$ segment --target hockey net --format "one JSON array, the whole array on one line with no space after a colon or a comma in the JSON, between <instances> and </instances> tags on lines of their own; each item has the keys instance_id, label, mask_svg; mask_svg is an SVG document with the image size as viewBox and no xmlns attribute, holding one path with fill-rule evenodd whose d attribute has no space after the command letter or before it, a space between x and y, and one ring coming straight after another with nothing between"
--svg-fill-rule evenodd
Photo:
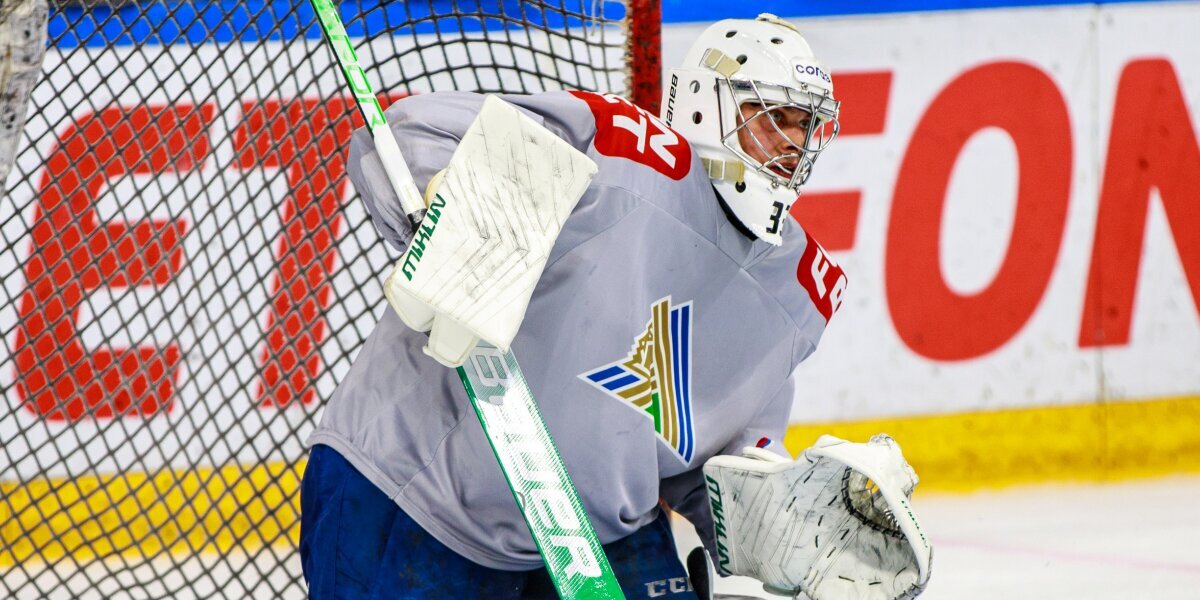
<instances>
[{"instance_id":1,"label":"hockey net","mask_svg":"<svg viewBox=\"0 0 1200 600\"><path fill-rule=\"evenodd\" d=\"M0 199L0 381L6 407L0 415L0 598L304 597L297 547L305 437L385 305L379 282L396 256L383 245L344 175L346 140L361 122L307 1L106 0L54 4L48 3L47 51ZM499 92L583 89L621 93L652 110L659 98L657 0L350 0L339 6L360 58L384 105L408 94L451 89Z\"/></svg>"}]
</instances>

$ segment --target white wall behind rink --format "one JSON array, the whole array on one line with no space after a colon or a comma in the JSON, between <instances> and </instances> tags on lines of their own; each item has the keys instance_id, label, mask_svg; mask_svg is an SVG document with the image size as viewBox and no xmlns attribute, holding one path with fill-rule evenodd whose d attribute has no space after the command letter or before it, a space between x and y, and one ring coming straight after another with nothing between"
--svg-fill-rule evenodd
<instances>
[{"instance_id":1,"label":"white wall behind rink","mask_svg":"<svg viewBox=\"0 0 1200 600\"><path fill-rule=\"evenodd\" d=\"M842 137L821 157L807 193L861 190L852 246L832 253L846 270L851 283L817 353L799 368L794 423L1094 402L1106 399L1139 399L1200 393L1200 321L1193 291L1200 293L1200 255L1176 250L1200 244L1200 187L1170 197L1177 209L1170 224L1159 191L1147 188L1140 206L1149 208L1126 341L1104 319L1106 343L1080 346L1085 310L1100 311L1100 305L1085 302L1101 196L1107 169L1114 189L1125 189L1130 169L1115 169L1107 158L1119 83L1129 64L1146 60L1151 70L1169 63L1175 77L1152 79L1157 94L1183 96L1191 124L1168 128L1170 140L1194 138L1200 105L1200 5L1177 3L964 11L822 19L794 19L826 65L837 74L891 72L883 133ZM903 226L913 219L892 214L898 183L906 177L910 198L946 186L940 228L932 211L937 252L926 252L926 262L965 304L986 294L1006 308L944 321L955 326L939 331L945 303L922 308L931 290L893 277L922 257L896 251L920 247L919 231ZM1002 127L978 127L971 110L925 115L951 84L970 89L969 71L998 72L997 63L1049 84L1050 95L1021 87L994 89L1019 120L1031 119L1024 148ZM1010 244L1020 195L1026 203L1054 195L1041 186L1020 192L1020 173L1038 169L1062 175L1066 211L1057 252L1051 235L1027 236L1016 243L1036 248L1023 255ZM949 133L967 137L964 143L919 136L922 149L962 143L948 178L916 161L901 169L922 117ZM1129 165L1163 142L1150 120L1167 112L1156 103L1136 105L1152 109L1119 117L1149 123L1123 145L1114 162ZM664 65L677 65L704 23L664 28ZM938 356L901 335L899 320L925 322L934 348L974 347L966 356ZM1020 273L1028 256L1046 256L1046 277ZM1102 269L1097 283L1107 303L1121 286ZM1179 159L1156 172L1200 172L1183 151ZM1063 146L1029 141L1053 138L1056 123L1069 152L1047 152ZM1039 213L1030 229L1055 231ZM1008 255L1012 274L997 280ZM1151 93L1128 86L1139 98ZM1184 266L1192 270L1191 287Z\"/></svg>"},{"instance_id":2,"label":"white wall behind rink","mask_svg":"<svg viewBox=\"0 0 1200 600\"><path fill-rule=\"evenodd\" d=\"M1200 166L1178 143L1179 164L1167 165L1191 188L1163 194L1175 209L1170 222L1157 193L1146 193L1149 212L1127 341L1081 348L1080 336L1099 205L1119 80L1131 64L1168 64L1172 77L1149 85L1164 96L1181 93L1192 116L1188 125L1170 129L1168 137L1194 133L1200 90L1200 46L1187 40L1200 26L1200 4L1140 5L1135 6L1016 9L804 20L798 24L846 90L847 75L884 74L888 85L874 101L887 108L876 133L844 134L821 159L807 192L809 199L831 192L861 191L850 243L839 249L822 240L850 275L850 286L817 354L802 366L793 422L806 422L948 412L1200 394L1200 321L1191 289L1200 289L1200 254L1177 251L1177 247L1200 248ZM158 448L141 462L148 471L160 464L224 463L244 441L262 447L237 458L256 462L264 456L297 456L309 422L305 410L260 410L246 381L254 381L263 342L261 336L247 341L232 363L209 366L191 358L191 350L229 343L228 330L173 310L147 342L160 345L176 338L185 351L173 411L144 423L131 419L62 423L42 420L21 407L9 358L1 355L0 383L11 409L0 413L0 434L12 456L26 457L13 467L22 476L52 464L51 476L68 474L59 458L86 454L101 460L98 471L118 471L149 447ZM1031 308L1011 334L968 358L944 361L913 347L911 321L936 324L940 314L921 308L930 291L893 275L923 258L911 249L925 237L937 237L931 279L969 300L972 293L1028 300ZM1008 255L1020 187L1020 172L1039 165L1066 172L1069 188L1061 243L1050 249L1045 285L993 286ZM1042 84L1040 97L1021 87L995 92L1024 126L1020 143L999 127L970 130L973 109L925 115L947 88L974 90L964 74L993 72L999 64ZM899 182L918 192L946 184L944 215L936 236L891 226ZM213 286L238 299L251 320L266 318L267 293L245 293L246 283L194 261L164 296ZM914 138L924 152L957 145L933 135L913 136L919 123L962 123L965 140L947 176L934 178L928 165L904 165ZM213 154L228 165L247 99L221 93L217 124L209 131ZM1152 104L1122 117L1148 128L1117 156L1125 166L1160 145L1159 117L1170 112ZM984 314L946 333L924 336L927 343L974 342L995 329L993 316ZM664 28L664 64L678 64L702 24ZM265 179L232 173L211 185L229 185L224 200L239 205L257 194ZM21 231L29 219L4 218L6 239L21 241L0 272L15 273L32 242ZM336 343L324 346L328 369L316 385L324 397L349 365ZM168 101L161 89L145 99L136 87L119 86L131 97L103 98L104 87L91 91L94 106ZM1016 151L1029 141L1047 138L1054 122L1064 133L1069 153ZM79 320L85 344L106 331L119 343L139 332L98 325L84 313ZM329 60L304 43L246 48L251 53L295 52L314 60ZM142 198L151 214L187 200L180 196ZM96 208L107 219L124 183L117 181ZM34 161L52 151L57 135L30 134L45 148L24 158ZM85 86L111 71L100 64L76 71ZM315 67L326 78L318 89L341 90L336 71ZM22 196L0 206L0 217L32 202ZM200 237L183 240L187 257L200 256ZM79 52L68 58L52 52L46 60L94 62ZM353 235L339 241L345 257L358 251ZM331 331L344 326L345 310L330 314ZM201 394L216 376L224 394ZM909 339L897 327L897 301L909 307L900 311ZM194 88L183 99L208 98L208 89ZM56 113L30 122L37 126L60 122ZM223 435L228 445L203 446L213 435ZM15 307L3 306L0 319L16 319ZM210 80L224 83L247 75L237 72ZM189 70L210 64L202 56L187 63ZM844 108L849 124L861 96ZM362 206L351 202L346 208L362 221ZM370 314L361 317L360 332L374 325ZM44 103L56 111L75 110L74 105ZM265 223L263 236L278 231L277 221ZM265 250L253 260L272 261L271 247ZM98 311L112 303L97 291ZM181 46L166 51L188 55L194 50ZM6 285L18 290L24 282L14 277ZM1121 288L1105 279L1104 290ZM27 185L19 194L37 194Z\"/></svg>"}]
</instances>

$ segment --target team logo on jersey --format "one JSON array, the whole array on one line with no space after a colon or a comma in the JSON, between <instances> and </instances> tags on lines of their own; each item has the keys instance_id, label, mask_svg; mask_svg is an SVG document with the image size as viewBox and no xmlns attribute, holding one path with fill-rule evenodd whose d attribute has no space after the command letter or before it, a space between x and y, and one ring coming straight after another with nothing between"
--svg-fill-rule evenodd
<instances>
[{"instance_id":1,"label":"team logo on jersey","mask_svg":"<svg viewBox=\"0 0 1200 600\"><path fill-rule=\"evenodd\" d=\"M623 359L580 375L582 379L613 397L626 402L652 419L656 431L663 440L674 449L685 462L690 462L694 451L694 438L690 399L692 301L672 306L669 296L654 303L645 331L635 339L629 354Z\"/></svg>"}]
</instances>

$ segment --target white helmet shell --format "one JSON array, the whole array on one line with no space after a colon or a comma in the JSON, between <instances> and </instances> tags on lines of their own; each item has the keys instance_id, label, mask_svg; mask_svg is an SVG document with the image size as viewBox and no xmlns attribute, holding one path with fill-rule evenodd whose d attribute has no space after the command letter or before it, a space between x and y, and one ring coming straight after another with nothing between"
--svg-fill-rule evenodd
<instances>
[{"instance_id":1,"label":"white helmet shell","mask_svg":"<svg viewBox=\"0 0 1200 600\"><path fill-rule=\"evenodd\" d=\"M731 19L715 22L696 39L681 68L672 69L662 104L663 120L687 139L700 155L719 194L742 226L756 237L777 245L782 243L781 232L785 218L821 151L837 136L839 103L834 99L832 80L794 25L766 13L753 20ZM798 119L794 126L786 124L787 118Z\"/></svg>"}]
</instances>

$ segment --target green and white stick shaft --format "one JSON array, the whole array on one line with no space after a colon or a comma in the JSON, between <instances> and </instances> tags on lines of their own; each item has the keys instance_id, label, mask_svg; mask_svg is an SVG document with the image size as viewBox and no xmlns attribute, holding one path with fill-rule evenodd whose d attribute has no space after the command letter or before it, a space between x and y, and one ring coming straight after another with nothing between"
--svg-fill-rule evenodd
<instances>
[{"instance_id":1,"label":"green and white stick shaft","mask_svg":"<svg viewBox=\"0 0 1200 600\"><path fill-rule=\"evenodd\" d=\"M360 64L333 0L311 0L315 12L355 99L356 103L372 135L375 146L390 182L413 229L417 228L426 213L426 206L422 195L418 189L391 130L387 125L383 111Z\"/></svg>"},{"instance_id":2,"label":"green and white stick shaft","mask_svg":"<svg viewBox=\"0 0 1200 600\"><path fill-rule=\"evenodd\" d=\"M481 342L458 373L560 597L585 600L618 599L624 597L584 509L512 352L504 353ZM386 172L415 231L425 213L424 202L351 45L335 5L329 0L310 0L368 126Z\"/></svg>"},{"instance_id":3,"label":"green and white stick shaft","mask_svg":"<svg viewBox=\"0 0 1200 600\"><path fill-rule=\"evenodd\" d=\"M460 377L517 503L521 510L560 597L574 599L611 599L624 597L601 545L541 416L528 385L512 352L503 352L482 341L458 370Z\"/></svg>"}]
</instances>

